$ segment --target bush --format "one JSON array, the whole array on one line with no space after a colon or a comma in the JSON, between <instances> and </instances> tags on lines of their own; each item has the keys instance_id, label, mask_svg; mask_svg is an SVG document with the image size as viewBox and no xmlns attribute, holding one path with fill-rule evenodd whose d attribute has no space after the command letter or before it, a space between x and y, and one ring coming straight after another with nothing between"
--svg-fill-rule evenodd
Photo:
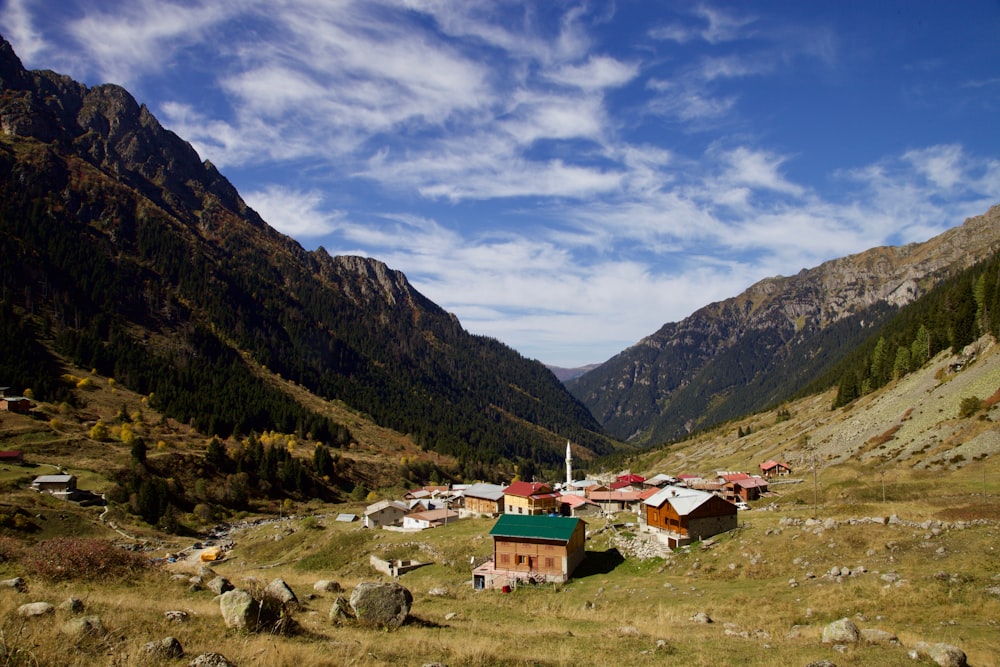
<instances>
[{"instance_id":1,"label":"bush","mask_svg":"<svg viewBox=\"0 0 1000 667\"><path fill-rule=\"evenodd\" d=\"M975 396L962 398L959 407L959 417L964 418L970 417L983 408L983 401Z\"/></svg>"},{"instance_id":2,"label":"bush","mask_svg":"<svg viewBox=\"0 0 1000 667\"><path fill-rule=\"evenodd\" d=\"M22 560L28 571L41 578L51 581L63 581L72 579L89 580L121 580L137 575L151 566L150 560L141 554L124 550L105 540L97 539L59 537L42 541L30 550Z\"/></svg>"}]
</instances>

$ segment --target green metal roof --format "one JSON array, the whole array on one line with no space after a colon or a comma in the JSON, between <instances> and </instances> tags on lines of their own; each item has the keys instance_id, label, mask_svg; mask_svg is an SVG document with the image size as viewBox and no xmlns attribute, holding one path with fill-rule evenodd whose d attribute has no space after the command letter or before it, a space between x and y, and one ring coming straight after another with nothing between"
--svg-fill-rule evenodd
<instances>
[{"instance_id":1,"label":"green metal roof","mask_svg":"<svg viewBox=\"0 0 1000 667\"><path fill-rule=\"evenodd\" d=\"M499 517L489 534L493 536L512 537L568 541L571 537L581 519L575 518L538 515L526 515L504 514Z\"/></svg>"}]
</instances>

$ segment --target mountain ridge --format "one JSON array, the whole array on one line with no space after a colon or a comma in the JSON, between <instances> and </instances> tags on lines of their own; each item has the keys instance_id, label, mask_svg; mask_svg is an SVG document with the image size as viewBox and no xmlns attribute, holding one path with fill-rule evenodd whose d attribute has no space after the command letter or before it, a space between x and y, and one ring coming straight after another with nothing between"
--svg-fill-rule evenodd
<instances>
[{"instance_id":1,"label":"mountain ridge","mask_svg":"<svg viewBox=\"0 0 1000 667\"><path fill-rule=\"evenodd\" d=\"M0 185L4 201L0 231L3 295L35 336L82 365L156 396L164 413L193 423L206 433L225 436L265 428L308 431L301 424L319 419L280 389L256 379L248 359L328 400L341 400L385 426L410 435L422 447L455 457L469 477L508 475L519 461L559 467L566 438L579 444L581 459L612 451L618 446L549 372L498 341L466 332L458 320L415 290L403 274L372 258L332 256L321 248L311 252L266 224L210 162L201 160L190 144L165 128L122 87L111 85L88 87L49 71L26 72L7 42L0 43Z\"/></svg>"},{"instance_id":2,"label":"mountain ridge","mask_svg":"<svg viewBox=\"0 0 1000 667\"><path fill-rule=\"evenodd\" d=\"M897 308L913 301L946 276L1000 250L1000 207L995 207L923 243L873 248L850 256L831 260L792 276L766 277L735 297L704 306L680 322L668 323L587 374L566 383L612 435L640 443L672 440L693 430L760 409L792 395L832 363L832 349L859 345L865 334ZM790 384L774 388L774 371L796 375Z\"/></svg>"}]
</instances>

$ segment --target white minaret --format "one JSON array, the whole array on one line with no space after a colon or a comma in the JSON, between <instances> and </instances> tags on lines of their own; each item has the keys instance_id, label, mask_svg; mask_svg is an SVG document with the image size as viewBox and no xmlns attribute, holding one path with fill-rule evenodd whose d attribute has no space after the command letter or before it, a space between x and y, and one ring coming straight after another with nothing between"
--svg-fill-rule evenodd
<instances>
[{"instance_id":1,"label":"white minaret","mask_svg":"<svg viewBox=\"0 0 1000 667\"><path fill-rule=\"evenodd\" d=\"M572 481L572 457L570 443L567 439L566 452L566 484L567 488L571 485Z\"/></svg>"}]
</instances>

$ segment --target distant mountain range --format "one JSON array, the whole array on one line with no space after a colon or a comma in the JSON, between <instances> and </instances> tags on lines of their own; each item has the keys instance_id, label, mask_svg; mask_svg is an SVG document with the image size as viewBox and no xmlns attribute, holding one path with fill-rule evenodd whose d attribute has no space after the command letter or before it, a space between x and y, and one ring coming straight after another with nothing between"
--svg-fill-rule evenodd
<instances>
[{"instance_id":1,"label":"distant mountain range","mask_svg":"<svg viewBox=\"0 0 1000 667\"><path fill-rule=\"evenodd\" d=\"M902 306L909 304L946 278L1000 251L1000 207L996 207L926 242L897 247L883 247L828 262L790 277L763 279L738 296L703 307L680 322L671 323L587 373L566 383L611 434L642 445L674 440L696 430L773 406L797 394L840 362Z\"/></svg>"},{"instance_id":2,"label":"distant mountain range","mask_svg":"<svg viewBox=\"0 0 1000 667\"><path fill-rule=\"evenodd\" d=\"M330 256L323 248L310 252L267 225L211 163L203 161L186 141L166 129L124 89L110 84L90 88L51 71L26 71L8 43L0 44L0 302L5 320L0 343L0 384L31 386L42 400L72 399L57 383L61 357L114 379L151 399L158 411L220 437L270 429L294 433L346 447L352 434L267 379L269 371L328 400L341 401L379 424L411 436L421 447L453 456L463 477L490 478L512 476L515 465L560 467L567 439L574 441L580 461L612 452L616 446L590 414L546 368L493 339L467 333L457 319L418 293L402 274L371 258Z\"/></svg>"},{"instance_id":3,"label":"distant mountain range","mask_svg":"<svg viewBox=\"0 0 1000 667\"><path fill-rule=\"evenodd\" d=\"M26 71L7 42L0 40L0 385L32 387L41 400L74 400L59 380L64 361L92 369L144 395L159 412L210 434L229 436L274 429L338 447L348 447L354 436L313 402L307 404L286 387L289 382L328 402L339 402L379 425L409 436L421 448L450 456L462 478L499 480L538 469L540 478L560 468L567 440L572 440L576 464L664 441L785 401L837 367L898 310L950 276L1000 250L1000 209L996 208L925 243L869 250L791 276L765 279L734 298L706 306L680 322L671 323L594 369L546 368L493 339L467 333L458 320L415 290L403 274L372 258L330 256L322 247L311 252L267 225L217 169L117 85L88 87L51 71Z\"/></svg>"}]
</instances>

